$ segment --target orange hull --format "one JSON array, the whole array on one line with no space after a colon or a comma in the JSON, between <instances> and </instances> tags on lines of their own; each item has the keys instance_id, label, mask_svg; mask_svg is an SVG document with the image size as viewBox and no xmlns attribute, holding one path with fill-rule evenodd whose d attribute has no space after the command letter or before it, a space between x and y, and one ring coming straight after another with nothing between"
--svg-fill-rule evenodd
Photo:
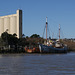
<instances>
[{"instance_id":1,"label":"orange hull","mask_svg":"<svg viewBox=\"0 0 75 75\"><path fill-rule=\"evenodd\" d=\"M38 47L30 49L29 48L25 48L25 52L30 53L39 53L40 51Z\"/></svg>"}]
</instances>

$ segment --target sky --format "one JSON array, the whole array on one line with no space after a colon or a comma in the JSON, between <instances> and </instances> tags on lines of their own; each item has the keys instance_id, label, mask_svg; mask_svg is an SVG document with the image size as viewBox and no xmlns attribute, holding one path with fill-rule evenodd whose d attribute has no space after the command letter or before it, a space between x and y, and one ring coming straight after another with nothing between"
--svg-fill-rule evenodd
<instances>
[{"instance_id":1,"label":"sky","mask_svg":"<svg viewBox=\"0 0 75 75\"><path fill-rule=\"evenodd\" d=\"M16 10L21 9L23 12L23 33L25 36L29 36L29 37L33 34L37 34L41 36L42 38L44 30L46 21L46 15L48 19L48 26L51 38L58 38L59 29L59 25L60 23L61 31L61 38L75 38L75 0L0 0L0 16L2 16L14 14L16 13ZM44 36L45 38L45 35Z\"/></svg>"}]
</instances>

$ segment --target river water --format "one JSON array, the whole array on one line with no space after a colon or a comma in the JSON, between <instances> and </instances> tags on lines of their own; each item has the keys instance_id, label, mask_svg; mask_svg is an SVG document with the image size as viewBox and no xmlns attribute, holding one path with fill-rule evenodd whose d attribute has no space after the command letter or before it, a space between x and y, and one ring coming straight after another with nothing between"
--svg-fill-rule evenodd
<instances>
[{"instance_id":1,"label":"river water","mask_svg":"<svg viewBox=\"0 0 75 75\"><path fill-rule=\"evenodd\" d=\"M66 54L0 54L0 75L75 75L75 53L68 53Z\"/></svg>"}]
</instances>

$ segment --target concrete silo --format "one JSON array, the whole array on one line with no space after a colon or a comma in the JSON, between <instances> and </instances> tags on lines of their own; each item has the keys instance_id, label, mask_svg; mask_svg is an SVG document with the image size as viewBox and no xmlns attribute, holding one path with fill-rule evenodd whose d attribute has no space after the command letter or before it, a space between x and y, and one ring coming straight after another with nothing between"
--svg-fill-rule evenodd
<instances>
[{"instance_id":1,"label":"concrete silo","mask_svg":"<svg viewBox=\"0 0 75 75\"><path fill-rule=\"evenodd\" d=\"M9 17L5 17L4 20L4 33L8 28L8 32L9 34L10 24L10 18Z\"/></svg>"},{"instance_id":2,"label":"concrete silo","mask_svg":"<svg viewBox=\"0 0 75 75\"><path fill-rule=\"evenodd\" d=\"M15 16L11 16L10 19L10 34L18 33L17 32L17 17Z\"/></svg>"},{"instance_id":3,"label":"concrete silo","mask_svg":"<svg viewBox=\"0 0 75 75\"><path fill-rule=\"evenodd\" d=\"M0 18L0 33L1 35L4 31L4 18Z\"/></svg>"},{"instance_id":4,"label":"concrete silo","mask_svg":"<svg viewBox=\"0 0 75 75\"><path fill-rule=\"evenodd\" d=\"M1 16L0 19L0 35L8 29L7 33L8 32L10 34L15 34L13 33L17 34L17 37L20 38L22 37L22 10L17 10L16 14L9 15L5 16Z\"/></svg>"}]
</instances>

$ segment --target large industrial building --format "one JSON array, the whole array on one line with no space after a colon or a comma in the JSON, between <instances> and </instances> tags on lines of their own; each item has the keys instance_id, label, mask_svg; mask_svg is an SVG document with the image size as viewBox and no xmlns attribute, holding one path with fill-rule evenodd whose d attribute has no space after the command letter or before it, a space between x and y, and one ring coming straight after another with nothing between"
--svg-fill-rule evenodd
<instances>
[{"instance_id":1,"label":"large industrial building","mask_svg":"<svg viewBox=\"0 0 75 75\"><path fill-rule=\"evenodd\" d=\"M9 15L5 16L1 16L0 19L0 37L1 35L1 34L7 30L9 31L6 31L10 34L15 34L13 33L17 34L17 37L20 38L22 37L22 10L17 10L16 14Z\"/></svg>"}]
</instances>

